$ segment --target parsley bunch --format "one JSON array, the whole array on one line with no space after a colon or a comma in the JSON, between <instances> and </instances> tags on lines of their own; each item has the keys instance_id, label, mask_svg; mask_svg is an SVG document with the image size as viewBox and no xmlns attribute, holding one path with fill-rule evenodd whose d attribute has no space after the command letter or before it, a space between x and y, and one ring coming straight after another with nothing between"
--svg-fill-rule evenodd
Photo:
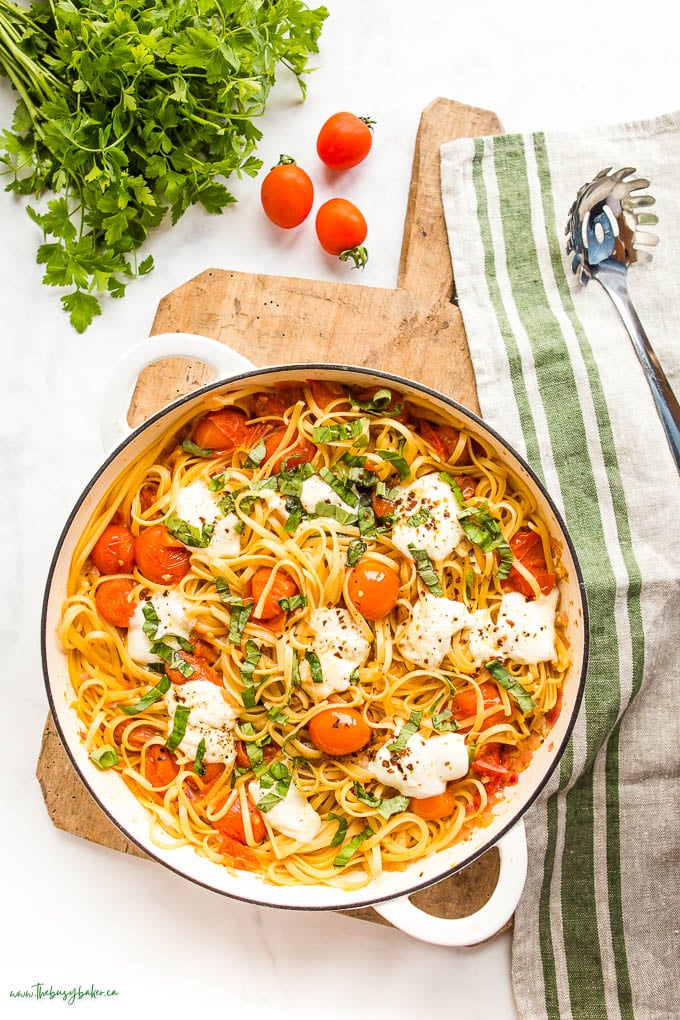
<instances>
[{"instance_id":1,"label":"parsley bunch","mask_svg":"<svg viewBox=\"0 0 680 1020\"><path fill-rule=\"evenodd\" d=\"M0 72L8 77L19 95L11 130L0 135L0 162L13 177L6 190L38 197L49 191L56 195L40 212L28 206L28 213L45 233L36 258L45 268L43 283L72 289L61 298L73 326L81 333L102 310L96 293L122 297L128 280L153 269L152 256L138 262L135 255L153 229L169 216L174 224L191 205L200 204L208 213L218 213L236 200L220 180L234 173L255 176L262 165L253 153L262 134L255 122L263 113L278 65L283 64L296 75L304 98L309 55L318 50L318 39L328 11L322 6L312 10L301 0L53 0L26 8L7 0L0 0Z\"/></svg>"}]
</instances>

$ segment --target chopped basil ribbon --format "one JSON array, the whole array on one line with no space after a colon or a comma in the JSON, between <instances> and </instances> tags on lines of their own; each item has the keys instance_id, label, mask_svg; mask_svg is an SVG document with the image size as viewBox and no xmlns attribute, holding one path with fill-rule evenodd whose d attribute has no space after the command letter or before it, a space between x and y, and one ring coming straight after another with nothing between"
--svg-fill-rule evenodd
<instances>
[{"instance_id":1,"label":"chopped basil ribbon","mask_svg":"<svg viewBox=\"0 0 680 1020\"><path fill-rule=\"evenodd\" d=\"M390 501L394 501L399 495L399 489L395 487L388 487L384 481L378 481L375 488L376 495Z\"/></svg>"},{"instance_id":2,"label":"chopped basil ribbon","mask_svg":"<svg viewBox=\"0 0 680 1020\"><path fill-rule=\"evenodd\" d=\"M357 494L347 487L341 479L325 466L322 466L319 470L318 474L336 493L345 503L352 507L356 507L359 502L359 498Z\"/></svg>"},{"instance_id":3,"label":"chopped basil ribbon","mask_svg":"<svg viewBox=\"0 0 680 1020\"><path fill-rule=\"evenodd\" d=\"M323 676L321 664L318 656L316 652L310 650L305 653L305 658L309 665L313 683L323 683Z\"/></svg>"},{"instance_id":4,"label":"chopped basil ribbon","mask_svg":"<svg viewBox=\"0 0 680 1020\"><path fill-rule=\"evenodd\" d=\"M253 673L259 662L262 654L256 643L252 640L248 640L245 647L246 653L246 657L240 670L240 679L244 686L242 693L242 701L245 708L254 708L256 697L255 691L256 685L253 678Z\"/></svg>"},{"instance_id":5,"label":"chopped basil ribbon","mask_svg":"<svg viewBox=\"0 0 680 1020\"><path fill-rule=\"evenodd\" d=\"M180 518L172 516L165 520L165 525L169 533L187 547L198 548L204 548L208 546L211 540L215 527L214 523L203 523L199 528Z\"/></svg>"},{"instance_id":6,"label":"chopped basil ribbon","mask_svg":"<svg viewBox=\"0 0 680 1020\"><path fill-rule=\"evenodd\" d=\"M160 659L170 668L180 673L185 679L189 679L196 671L195 667L190 664L180 653L178 650L172 647L165 641L156 641L151 646L150 653L156 656Z\"/></svg>"},{"instance_id":7,"label":"chopped basil ribbon","mask_svg":"<svg viewBox=\"0 0 680 1020\"><path fill-rule=\"evenodd\" d=\"M245 748L249 761L251 767L256 776L260 776L266 771L266 764L262 750L262 746L270 742L269 734L265 732L258 738L252 723L246 722L240 727L244 735L255 739L245 741Z\"/></svg>"},{"instance_id":8,"label":"chopped basil ribbon","mask_svg":"<svg viewBox=\"0 0 680 1020\"><path fill-rule=\"evenodd\" d=\"M419 728L422 720L423 711L412 711L407 722L402 728L394 741L387 745L389 751L402 751L405 747L407 742L410 738Z\"/></svg>"},{"instance_id":9,"label":"chopped basil ribbon","mask_svg":"<svg viewBox=\"0 0 680 1020\"><path fill-rule=\"evenodd\" d=\"M148 600L143 603L142 612L144 617L143 632L150 641L154 639L160 622L158 615L152 602Z\"/></svg>"},{"instance_id":10,"label":"chopped basil ribbon","mask_svg":"<svg viewBox=\"0 0 680 1020\"><path fill-rule=\"evenodd\" d=\"M452 489L459 507L464 508L467 504L462 491L458 483L454 477L446 472L441 472L439 475L439 479L445 482Z\"/></svg>"},{"instance_id":11,"label":"chopped basil ribbon","mask_svg":"<svg viewBox=\"0 0 680 1020\"><path fill-rule=\"evenodd\" d=\"M345 452L339 459L339 462L351 468L354 467L364 467L366 463L367 459L364 455L353 454L349 452Z\"/></svg>"},{"instance_id":12,"label":"chopped basil ribbon","mask_svg":"<svg viewBox=\"0 0 680 1020\"><path fill-rule=\"evenodd\" d=\"M360 400L349 394L349 401L350 405L373 414L382 414L389 406L392 400L392 392L388 389L384 388L377 391L371 399L367 400ZM400 406L394 409L393 413L398 414L400 410Z\"/></svg>"},{"instance_id":13,"label":"chopped basil ribbon","mask_svg":"<svg viewBox=\"0 0 680 1020\"><path fill-rule=\"evenodd\" d=\"M193 767L194 773L199 776L203 776L206 771L206 765L204 762L204 758L206 750L206 745L205 738L202 737L197 746L196 755Z\"/></svg>"},{"instance_id":14,"label":"chopped basil ribbon","mask_svg":"<svg viewBox=\"0 0 680 1020\"><path fill-rule=\"evenodd\" d=\"M398 471L401 481L405 481L409 479L411 475L411 470L409 464L401 454L395 451L385 450L376 450L377 454L384 460L390 462L394 468Z\"/></svg>"},{"instance_id":15,"label":"chopped basil ribbon","mask_svg":"<svg viewBox=\"0 0 680 1020\"><path fill-rule=\"evenodd\" d=\"M292 611L299 608L305 608L308 604L308 597L300 592L290 597L286 597L277 601L282 610L286 612Z\"/></svg>"},{"instance_id":16,"label":"chopped basil ribbon","mask_svg":"<svg viewBox=\"0 0 680 1020\"><path fill-rule=\"evenodd\" d=\"M344 423L333 423L314 427L312 440L316 443L329 443L345 441L356 438L363 433L367 424L367 420L363 418L359 418L352 421Z\"/></svg>"},{"instance_id":17,"label":"chopped basil ribbon","mask_svg":"<svg viewBox=\"0 0 680 1020\"><path fill-rule=\"evenodd\" d=\"M292 653L291 676L291 684L294 688L300 686L301 680L299 670L299 663L297 651L294 648Z\"/></svg>"},{"instance_id":18,"label":"chopped basil ribbon","mask_svg":"<svg viewBox=\"0 0 680 1020\"><path fill-rule=\"evenodd\" d=\"M374 808L381 816L387 820L394 814L401 813L407 809L410 801L409 797L403 795L399 795L386 799L382 799L375 796L365 789L356 779L354 782L354 791L358 800Z\"/></svg>"},{"instance_id":19,"label":"chopped basil ribbon","mask_svg":"<svg viewBox=\"0 0 680 1020\"><path fill-rule=\"evenodd\" d=\"M289 716L274 705L268 712L268 719L280 725L287 725L289 721Z\"/></svg>"},{"instance_id":20,"label":"chopped basil ribbon","mask_svg":"<svg viewBox=\"0 0 680 1020\"><path fill-rule=\"evenodd\" d=\"M264 490L278 490L279 487L278 476L274 475L268 478L250 482L250 491L254 493L258 493Z\"/></svg>"},{"instance_id":21,"label":"chopped basil ribbon","mask_svg":"<svg viewBox=\"0 0 680 1020\"><path fill-rule=\"evenodd\" d=\"M189 437L185 437L182 443L182 450L194 456L205 458L212 458L214 455L214 449L203 448L194 443Z\"/></svg>"},{"instance_id":22,"label":"chopped basil ribbon","mask_svg":"<svg viewBox=\"0 0 680 1020\"><path fill-rule=\"evenodd\" d=\"M257 803L257 808L265 814L285 798L290 788L292 777L286 765L282 762L274 760L268 770L259 777L260 789L268 791Z\"/></svg>"},{"instance_id":23,"label":"chopped basil ribbon","mask_svg":"<svg viewBox=\"0 0 680 1020\"><path fill-rule=\"evenodd\" d=\"M346 566L355 567L367 549L367 544L359 538L349 543L346 560Z\"/></svg>"},{"instance_id":24,"label":"chopped basil ribbon","mask_svg":"<svg viewBox=\"0 0 680 1020\"><path fill-rule=\"evenodd\" d=\"M258 443L249 451L246 460L246 466L259 467L266 455L266 447L264 440L260 439Z\"/></svg>"},{"instance_id":25,"label":"chopped basil ribbon","mask_svg":"<svg viewBox=\"0 0 680 1020\"><path fill-rule=\"evenodd\" d=\"M485 664L485 668L494 679L514 698L523 714L528 714L535 710L535 704L532 698L524 689L517 679L511 675L499 660L494 659Z\"/></svg>"},{"instance_id":26,"label":"chopped basil ribbon","mask_svg":"<svg viewBox=\"0 0 680 1020\"><path fill-rule=\"evenodd\" d=\"M435 571L431 560L426 550L417 548L413 545L409 543L408 548L415 562L416 569L421 579L426 586L434 595L443 596L443 590L439 579Z\"/></svg>"},{"instance_id":27,"label":"chopped basil ribbon","mask_svg":"<svg viewBox=\"0 0 680 1020\"><path fill-rule=\"evenodd\" d=\"M447 708L441 712L432 714L431 718L433 728L438 732L447 732L457 730L459 727L456 721L451 719L451 710Z\"/></svg>"},{"instance_id":28,"label":"chopped basil ribbon","mask_svg":"<svg viewBox=\"0 0 680 1020\"><path fill-rule=\"evenodd\" d=\"M104 770L113 767L118 763L119 757L115 748L110 745L104 745L90 752L89 757L100 769Z\"/></svg>"},{"instance_id":29,"label":"chopped basil ribbon","mask_svg":"<svg viewBox=\"0 0 680 1020\"><path fill-rule=\"evenodd\" d=\"M309 516L304 509L298 497L291 497L286 500L285 508L288 513L288 518L284 526L284 531L291 533L295 532L302 520L308 519Z\"/></svg>"},{"instance_id":30,"label":"chopped basil ribbon","mask_svg":"<svg viewBox=\"0 0 680 1020\"><path fill-rule=\"evenodd\" d=\"M229 641L233 644L240 644L242 639L243 631L247 623L253 608L253 604L245 604L239 596L231 594L230 590L226 581L223 577L216 577L215 582L220 601L230 606L230 620Z\"/></svg>"},{"instance_id":31,"label":"chopped basil ribbon","mask_svg":"<svg viewBox=\"0 0 680 1020\"><path fill-rule=\"evenodd\" d=\"M471 601L473 588L474 574L472 570L466 572L465 579L466 597Z\"/></svg>"},{"instance_id":32,"label":"chopped basil ribbon","mask_svg":"<svg viewBox=\"0 0 680 1020\"><path fill-rule=\"evenodd\" d=\"M432 518L432 514L428 506L422 506L419 510L408 518L406 518L404 522L406 526L416 528L423 524L427 521Z\"/></svg>"},{"instance_id":33,"label":"chopped basil ribbon","mask_svg":"<svg viewBox=\"0 0 680 1020\"><path fill-rule=\"evenodd\" d=\"M480 506L467 506L459 512L458 519L467 537L486 553L498 548L500 556L500 565L496 575L500 579L508 578L513 561L513 554L501 530L498 521L489 513L488 506L485 502Z\"/></svg>"},{"instance_id":34,"label":"chopped basil ribbon","mask_svg":"<svg viewBox=\"0 0 680 1020\"><path fill-rule=\"evenodd\" d=\"M338 822L338 826L335 833L330 842L330 847L334 847L340 845L344 840L347 830L347 819L335 813L331 812L326 816L326 820L334 820Z\"/></svg>"},{"instance_id":35,"label":"chopped basil ribbon","mask_svg":"<svg viewBox=\"0 0 680 1020\"><path fill-rule=\"evenodd\" d=\"M179 705L175 711L172 731L167 740L165 745L168 750L173 751L178 747L184 737L190 712L189 708Z\"/></svg>"},{"instance_id":36,"label":"chopped basil ribbon","mask_svg":"<svg viewBox=\"0 0 680 1020\"><path fill-rule=\"evenodd\" d=\"M299 497L302 491L303 482L315 474L314 469L310 463L305 463L298 467L282 470L269 481L275 480L278 491L283 495L295 496Z\"/></svg>"},{"instance_id":37,"label":"chopped basil ribbon","mask_svg":"<svg viewBox=\"0 0 680 1020\"><path fill-rule=\"evenodd\" d=\"M372 537L376 535L375 514L370 506L362 506L359 510L359 519L358 521L360 534L367 537Z\"/></svg>"},{"instance_id":38,"label":"chopped basil ribbon","mask_svg":"<svg viewBox=\"0 0 680 1020\"><path fill-rule=\"evenodd\" d=\"M229 479L229 472L224 472L218 475L212 476L208 482L207 486L209 490L214 492L221 491L225 488L226 483Z\"/></svg>"},{"instance_id":39,"label":"chopped basil ribbon","mask_svg":"<svg viewBox=\"0 0 680 1020\"><path fill-rule=\"evenodd\" d=\"M343 867L347 864L364 841L374 834L370 826L366 826L363 831L352 838L336 856L333 862L333 866L339 868Z\"/></svg>"},{"instance_id":40,"label":"chopped basil ribbon","mask_svg":"<svg viewBox=\"0 0 680 1020\"><path fill-rule=\"evenodd\" d=\"M320 500L315 507L315 516L332 519L343 525L353 524L357 523L358 518L357 514L347 511L341 507Z\"/></svg>"},{"instance_id":41,"label":"chopped basil ribbon","mask_svg":"<svg viewBox=\"0 0 680 1020\"><path fill-rule=\"evenodd\" d=\"M163 675L159 680L158 684L147 692L136 704L127 706L121 706L121 710L128 715L136 715L145 710L161 699L166 692L170 689L171 682L167 675Z\"/></svg>"}]
</instances>

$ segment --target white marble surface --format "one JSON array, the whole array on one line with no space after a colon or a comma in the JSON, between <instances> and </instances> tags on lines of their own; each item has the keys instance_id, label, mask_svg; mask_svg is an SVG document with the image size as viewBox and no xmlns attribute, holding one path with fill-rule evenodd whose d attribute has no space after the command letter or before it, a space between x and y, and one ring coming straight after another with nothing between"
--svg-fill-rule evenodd
<instances>
[{"instance_id":1,"label":"white marble surface","mask_svg":"<svg viewBox=\"0 0 680 1020\"><path fill-rule=\"evenodd\" d=\"M391 0L331 0L307 102L300 105L294 85L284 77L271 98L259 152L268 168L286 151L314 172L318 202L334 192L315 155L316 132L328 114L346 108L377 120L371 158L342 181L342 194L359 202L369 221L370 262L362 275L325 256L315 242L312 216L297 233L279 232L265 221L259 206L259 180L231 181L239 203L220 218L190 211L173 230L159 230L149 247L158 266L150 276L131 285L124 301L106 303L104 313L82 337L72 331L53 291L43 287L34 249L41 240L19 201L0 191L0 232L2 477L0 515L4 572L2 625L3 657L3 918L5 933L0 999L2 1015L27 1015L33 1004L8 997L10 991L42 986L117 989L116 999L79 1002L79 1015L96 1016L122 1007L132 1017L164 1011L187 1016L205 1008L229 1017L269 1018L273 1012L301 1020L355 1016L454 1018L514 1018L509 934L480 947L461 950L432 947L392 930L332 914L305 914L260 908L219 898L151 864L106 850L57 831L48 820L34 772L46 710L39 654L40 607L49 558L65 517L100 458L98 410L105 381L120 354L148 333L160 297L205 268L215 267L390 287L395 285L414 143L420 111L439 95L496 111L507 130L566 129L648 117L680 108L677 62L678 17L667 0L586 6L491 0L466 5L438 0L409 5ZM0 127L8 126L15 99L5 82L0 82ZM43 1011L52 1015L71 1007L55 999Z\"/></svg>"}]
</instances>

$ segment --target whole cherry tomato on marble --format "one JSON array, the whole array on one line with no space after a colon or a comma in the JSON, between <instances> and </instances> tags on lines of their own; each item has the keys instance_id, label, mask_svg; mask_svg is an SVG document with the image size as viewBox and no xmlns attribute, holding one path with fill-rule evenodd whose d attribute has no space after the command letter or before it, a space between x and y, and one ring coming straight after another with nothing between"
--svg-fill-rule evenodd
<instances>
[{"instance_id":1,"label":"whole cherry tomato on marble","mask_svg":"<svg viewBox=\"0 0 680 1020\"><path fill-rule=\"evenodd\" d=\"M278 164L272 168L262 182L261 191L261 203L267 217L276 225L285 229L290 229L298 226L305 220L312 208L314 196L314 188L309 176L290 156L282 155Z\"/></svg>"},{"instance_id":2,"label":"whole cherry tomato on marble","mask_svg":"<svg viewBox=\"0 0 680 1020\"><path fill-rule=\"evenodd\" d=\"M372 145L372 127L374 123L370 118L359 117L349 112L343 111L335 114L326 121L320 130L317 141L317 152L322 162L331 169L340 171L349 169L361 163L367 157Z\"/></svg>"},{"instance_id":3,"label":"whole cherry tomato on marble","mask_svg":"<svg viewBox=\"0 0 680 1020\"><path fill-rule=\"evenodd\" d=\"M354 204L343 198L333 198L324 203L318 210L316 218L316 233L322 248L328 253L339 257L341 261L353 260L356 267L363 267L368 259L368 253L363 244L368 232L367 223L362 213Z\"/></svg>"}]
</instances>

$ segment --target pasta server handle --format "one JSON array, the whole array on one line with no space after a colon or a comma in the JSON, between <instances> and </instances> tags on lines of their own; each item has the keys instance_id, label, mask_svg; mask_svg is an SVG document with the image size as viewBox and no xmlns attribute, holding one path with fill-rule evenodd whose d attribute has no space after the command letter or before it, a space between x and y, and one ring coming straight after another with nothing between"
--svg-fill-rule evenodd
<instances>
[{"instance_id":1,"label":"pasta server handle","mask_svg":"<svg viewBox=\"0 0 680 1020\"><path fill-rule=\"evenodd\" d=\"M488 901L474 914L459 918L440 918L429 914L413 904L408 895L372 905L374 910L393 925L405 933L422 941L438 945L454 947L467 947L483 942L499 932L511 918L523 892L527 869L527 847L524 823L521 819L495 844L499 852L500 868L497 885Z\"/></svg>"},{"instance_id":2,"label":"pasta server handle","mask_svg":"<svg viewBox=\"0 0 680 1020\"><path fill-rule=\"evenodd\" d=\"M109 453L131 434L133 430L128 423L127 417L131 399L138 376L144 369L157 362L172 357L189 358L206 364L214 369L218 379L226 379L244 372L252 371L256 366L245 357L218 341L201 335L177 332L158 334L137 343L125 353L116 366L103 395L100 416L100 430L105 450Z\"/></svg>"}]
</instances>

